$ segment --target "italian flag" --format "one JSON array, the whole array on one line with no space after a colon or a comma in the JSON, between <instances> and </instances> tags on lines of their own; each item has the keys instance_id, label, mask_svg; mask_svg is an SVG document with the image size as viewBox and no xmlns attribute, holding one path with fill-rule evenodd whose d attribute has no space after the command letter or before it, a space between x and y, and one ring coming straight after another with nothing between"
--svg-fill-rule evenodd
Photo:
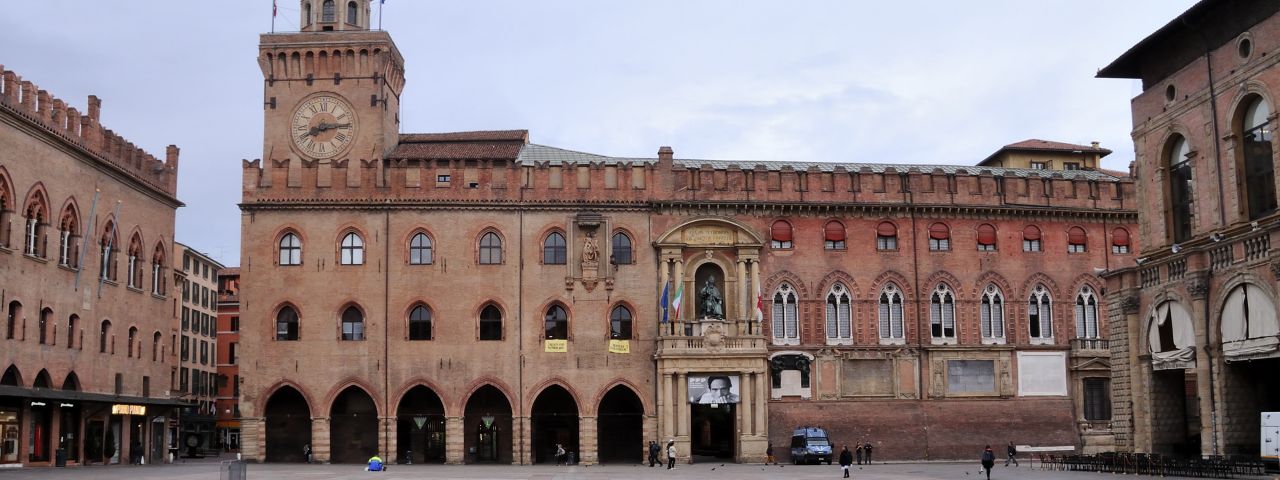
<instances>
[{"instance_id":1,"label":"italian flag","mask_svg":"<svg viewBox=\"0 0 1280 480\"><path fill-rule=\"evenodd\" d=\"M680 313L682 305L683 289L683 281L677 281L677 286L672 307L673 312L672 317L672 321L678 321L680 318Z\"/></svg>"}]
</instances>

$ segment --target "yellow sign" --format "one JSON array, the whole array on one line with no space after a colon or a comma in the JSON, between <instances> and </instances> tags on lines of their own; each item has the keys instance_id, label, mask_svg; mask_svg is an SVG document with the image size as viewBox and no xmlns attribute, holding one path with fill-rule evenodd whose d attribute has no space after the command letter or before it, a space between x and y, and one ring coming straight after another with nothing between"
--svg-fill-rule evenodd
<instances>
[{"instance_id":1,"label":"yellow sign","mask_svg":"<svg viewBox=\"0 0 1280 480\"><path fill-rule=\"evenodd\" d=\"M112 406L112 415L136 415L141 416L146 414L146 407L141 405L131 405L117 404Z\"/></svg>"},{"instance_id":2,"label":"yellow sign","mask_svg":"<svg viewBox=\"0 0 1280 480\"><path fill-rule=\"evenodd\" d=\"M627 340L610 340L608 348L609 352L611 353L630 354L629 341Z\"/></svg>"},{"instance_id":3,"label":"yellow sign","mask_svg":"<svg viewBox=\"0 0 1280 480\"><path fill-rule=\"evenodd\" d=\"M561 340L549 339L544 341L544 352L555 353L567 353L568 347L567 340L559 339Z\"/></svg>"},{"instance_id":4,"label":"yellow sign","mask_svg":"<svg viewBox=\"0 0 1280 480\"><path fill-rule=\"evenodd\" d=\"M686 229L683 234L684 241L689 244L700 245L732 245L734 242L734 231L723 227L707 226L700 226Z\"/></svg>"}]
</instances>

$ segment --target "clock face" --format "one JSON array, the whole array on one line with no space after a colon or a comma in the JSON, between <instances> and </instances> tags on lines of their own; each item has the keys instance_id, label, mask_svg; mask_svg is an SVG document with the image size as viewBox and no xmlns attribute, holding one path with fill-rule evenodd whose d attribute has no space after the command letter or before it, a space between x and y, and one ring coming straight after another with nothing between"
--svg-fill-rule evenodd
<instances>
[{"instance_id":1,"label":"clock face","mask_svg":"<svg viewBox=\"0 0 1280 480\"><path fill-rule=\"evenodd\" d=\"M346 151L354 139L356 128L355 114L350 104L339 97L331 95L317 95L307 99L296 108L291 120L291 136L294 143L301 152L313 158L321 159L333 157Z\"/></svg>"}]
</instances>

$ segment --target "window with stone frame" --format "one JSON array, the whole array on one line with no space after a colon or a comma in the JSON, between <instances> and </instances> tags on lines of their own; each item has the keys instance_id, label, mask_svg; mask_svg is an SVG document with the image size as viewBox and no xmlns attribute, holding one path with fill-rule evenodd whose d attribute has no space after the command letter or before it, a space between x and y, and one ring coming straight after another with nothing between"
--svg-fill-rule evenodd
<instances>
[{"instance_id":1,"label":"window with stone frame","mask_svg":"<svg viewBox=\"0 0 1280 480\"><path fill-rule=\"evenodd\" d=\"M944 283L940 283L935 288L930 297L930 314L931 334L934 342L955 341L957 337L956 330L955 305L955 298L949 286Z\"/></svg>"},{"instance_id":2,"label":"window with stone frame","mask_svg":"<svg viewBox=\"0 0 1280 480\"><path fill-rule=\"evenodd\" d=\"M1084 393L1083 406L1085 420L1092 421L1108 421L1112 420L1110 390L1110 379L1106 378L1089 377L1082 380Z\"/></svg>"},{"instance_id":3,"label":"window with stone frame","mask_svg":"<svg viewBox=\"0 0 1280 480\"><path fill-rule=\"evenodd\" d=\"M295 233L289 232L282 236L278 244L279 256L279 265L284 266L301 265L301 260L302 244L299 237ZM184 256L184 270L188 259L190 258Z\"/></svg>"},{"instance_id":4,"label":"window with stone frame","mask_svg":"<svg viewBox=\"0 0 1280 480\"><path fill-rule=\"evenodd\" d=\"M988 284L981 296L979 305L980 317L980 333L984 343L1005 343L1005 335L1004 298L999 288L993 284Z\"/></svg>"},{"instance_id":5,"label":"window with stone frame","mask_svg":"<svg viewBox=\"0 0 1280 480\"><path fill-rule=\"evenodd\" d=\"M561 305L552 305L546 312L544 318L544 338L548 340L563 340L568 338L568 319L566 310Z\"/></svg>"},{"instance_id":6,"label":"window with stone frame","mask_svg":"<svg viewBox=\"0 0 1280 480\"><path fill-rule=\"evenodd\" d=\"M340 264L345 265L362 265L364 262L364 243L362 237L354 232L349 232L342 238L340 249Z\"/></svg>"},{"instance_id":7,"label":"window with stone frame","mask_svg":"<svg viewBox=\"0 0 1280 480\"><path fill-rule=\"evenodd\" d=\"M826 332L828 344L847 344L852 342L852 303L850 294L842 283L835 283L827 294L825 313Z\"/></svg>"},{"instance_id":8,"label":"window with stone frame","mask_svg":"<svg viewBox=\"0 0 1280 480\"><path fill-rule=\"evenodd\" d=\"M1053 344L1053 310L1051 297L1046 287L1042 284L1037 284L1033 289L1028 299L1028 320L1029 336L1033 344Z\"/></svg>"},{"instance_id":9,"label":"window with stone frame","mask_svg":"<svg viewBox=\"0 0 1280 480\"><path fill-rule=\"evenodd\" d=\"M413 235L410 242L409 249L409 263L412 265L427 265L433 263L433 243L430 237L424 233L420 232Z\"/></svg>"},{"instance_id":10,"label":"window with stone frame","mask_svg":"<svg viewBox=\"0 0 1280 480\"><path fill-rule=\"evenodd\" d=\"M484 265L496 265L502 263L502 242L499 236L493 232L486 232L481 237L479 244L479 264Z\"/></svg>"},{"instance_id":11,"label":"window with stone frame","mask_svg":"<svg viewBox=\"0 0 1280 480\"><path fill-rule=\"evenodd\" d=\"M630 236L624 232L618 231L612 236L611 255L611 263L615 265L622 265L634 263L633 242Z\"/></svg>"},{"instance_id":12,"label":"window with stone frame","mask_svg":"<svg viewBox=\"0 0 1280 480\"><path fill-rule=\"evenodd\" d=\"M424 305L417 305L410 311L408 326L409 340L432 340L432 311Z\"/></svg>"},{"instance_id":13,"label":"window with stone frame","mask_svg":"<svg viewBox=\"0 0 1280 480\"><path fill-rule=\"evenodd\" d=\"M1076 321L1076 337L1080 338L1093 339L1100 338L1098 312L1098 300L1090 286L1086 285L1081 288L1077 296L1075 313Z\"/></svg>"},{"instance_id":14,"label":"window with stone frame","mask_svg":"<svg viewBox=\"0 0 1280 480\"><path fill-rule=\"evenodd\" d=\"M543 239L542 258L542 263L548 265L563 265L567 263L567 250L565 236L559 232L552 232Z\"/></svg>"},{"instance_id":15,"label":"window with stone frame","mask_svg":"<svg viewBox=\"0 0 1280 480\"><path fill-rule=\"evenodd\" d=\"M774 291L771 315L771 325L775 344L799 344L798 298L795 291L789 284L783 283Z\"/></svg>"},{"instance_id":16,"label":"window with stone frame","mask_svg":"<svg viewBox=\"0 0 1280 480\"><path fill-rule=\"evenodd\" d=\"M878 325L880 344L899 344L905 342L903 298L901 291L895 283L887 283L880 293L878 305Z\"/></svg>"},{"instance_id":17,"label":"window with stone frame","mask_svg":"<svg viewBox=\"0 0 1280 480\"><path fill-rule=\"evenodd\" d=\"M276 319L276 334L275 339L279 341L294 341L299 340L300 334L299 315L293 307L289 306L284 306L277 312Z\"/></svg>"}]
</instances>

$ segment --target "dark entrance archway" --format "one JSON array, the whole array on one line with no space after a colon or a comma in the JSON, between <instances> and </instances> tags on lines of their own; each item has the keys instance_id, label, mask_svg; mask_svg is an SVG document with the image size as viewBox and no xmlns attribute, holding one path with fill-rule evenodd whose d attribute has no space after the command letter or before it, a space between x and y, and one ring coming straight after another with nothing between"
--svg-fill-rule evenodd
<instances>
[{"instance_id":1,"label":"dark entrance archway","mask_svg":"<svg viewBox=\"0 0 1280 480\"><path fill-rule=\"evenodd\" d=\"M355 386L351 386L342 391L335 399L330 411L331 436L330 441L330 463L364 463L373 455L380 454L378 446L378 426L377 409L371 397L363 390Z\"/></svg>"},{"instance_id":2,"label":"dark entrance archway","mask_svg":"<svg viewBox=\"0 0 1280 480\"><path fill-rule=\"evenodd\" d=\"M556 444L562 445L566 452L579 452L579 414L576 402L570 393L558 385L553 385L542 391L534 401L531 412L531 447L534 463L555 462Z\"/></svg>"},{"instance_id":3,"label":"dark entrance archway","mask_svg":"<svg viewBox=\"0 0 1280 480\"><path fill-rule=\"evenodd\" d=\"M499 390L491 385L485 385L473 393L467 401L464 416L464 428L465 432L464 445L466 453L465 463L496 463L509 464L513 462L512 447L512 410L506 396Z\"/></svg>"},{"instance_id":4,"label":"dark entrance archway","mask_svg":"<svg viewBox=\"0 0 1280 480\"><path fill-rule=\"evenodd\" d=\"M264 410L266 431L265 456L267 462L305 462L304 448L312 444L311 433L311 412L303 395L294 388L286 386L276 391L269 399Z\"/></svg>"},{"instance_id":5,"label":"dark entrance archway","mask_svg":"<svg viewBox=\"0 0 1280 480\"><path fill-rule=\"evenodd\" d=\"M608 391L599 405L597 427L599 462L604 463L636 463L642 461L647 454L643 436L643 403L633 391L625 386L619 385Z\"/></svg>"},{"instance_id":6,"label":"dark entrance archway","mask_svg":"<svg viewBox=\"0 0 1280 480\"><path fill-rule=\"evenodd\" d=\"M1248 361L1228 362L1223 370L1222 381L1222 390L1231 394L1220 396L1222 407L1219 418L1248 419L1240 422L1221 422L1224 444L1221 452L1230 455L1257 455L1262 447L1258 424L1262 412L1280 411L1280 382L1275 381L1276 372L1280 370L1280 359L1272 358Z\"/></svg>"},{"instance_id":7,"label":"dark entrance archway","mask_svg":"<svg viewBox=\"0 0 1280 480\"><path fill-rule=\"evenodd\" d=\"M445 459L445 418L443 405L438 395L426 386L418 385L409 390L402 398L397 409L397 459L402 463L443 463Z\"/></svg>"},{"instance_id":8,"label":"dark entrance archway","mask_svg":"<svg viewBox=\"0 0 1280 480\"><path fill-rule=\"evenodd\" d=\"M1152 447L1153 453L1189 458L1200 456L1200 434L1201 422L1197 392L1197 376L1195 370L1172 369L1152 372L1151 400L1153 416Z\"/></svg>"}]
</instances>

